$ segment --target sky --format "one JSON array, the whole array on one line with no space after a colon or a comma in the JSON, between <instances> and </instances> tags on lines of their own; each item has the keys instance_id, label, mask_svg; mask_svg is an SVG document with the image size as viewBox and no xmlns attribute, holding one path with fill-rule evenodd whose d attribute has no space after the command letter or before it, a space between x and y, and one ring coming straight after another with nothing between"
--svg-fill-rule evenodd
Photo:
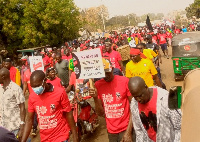
<instances>
[{"instance_id":1,"label":"sky","mask_svg":"<svg viewBox=\"0 0 200 142\"><path fill-rule=\"evenodd\" d=\"M133 13L137 14L139 16L149 13L164 13L165 15L170 12L176 10L185 9L190 4L194 2L194 0L74 0L74 2L77 6L78 7L82 9L99 6L103 4L104 5L108 8L110 18L114 16L125 15Z\"/></svg>"}]
</instances>

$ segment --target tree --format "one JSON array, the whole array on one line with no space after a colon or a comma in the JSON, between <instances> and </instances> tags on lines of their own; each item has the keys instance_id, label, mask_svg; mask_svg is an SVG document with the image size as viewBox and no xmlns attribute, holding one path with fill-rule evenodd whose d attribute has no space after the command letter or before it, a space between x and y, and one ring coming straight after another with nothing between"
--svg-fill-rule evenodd
<instances>
[{"instance_id":1,"label":"tree","mask_svg":"<svg viewBox=\"0 0 200 142\"><path fill-rule=\"evenodd\" d=\"M18 48L36 47L48 44L52 46L56 46L64 42L64 41L73 39L77 37L79 29L81 25L79 18L79 13L78 9L75 5L72 0L0 0L0 33L3 44L10 51L8 52L14 51Z\"/></svg>"},{"instance_id":2,"label":"tree","mask_svg":"<svg viewBox=\"0 0 200 142\"><path fill-rule=\"evenodd\" d=\"M55 46L64 42L64 41L71 40L77 37L80 26L79 17L79 12L72 0L29 0L24 3L24 16L21 20L20 35L21 38L23 38L23 45L27 47L44 45L48 44L54 46Z\"/></svg>"},{"instance_id":3,"label":"tree","mask_svg":"<svg viewBox=\"0 0 200 142\"><path fill-rule=\"evenodd\" d=\"M107 7L106 7L103 5L102 5L98 7L92 7L88 9L82 10L81 14L81 18L84 24L83 27L89 30L90 31L96 31L98 29L103 29L103 21L106 21L108 19L108 15L109 16Z\"/></svg>"},{"instance_id":4,"label":"tree","mask_svg":"<svg viewBox=\"0 0 200 142\"><path fill-rule=\"evenodd\" d=\"M20 39L18 35L19 35L20 22L20 18L23 17L23 8L22 3L23 5L23 0L0 0L0 37L1 41L0 45L4 47L8 47L7 50L11 51L17 48L22 43L22 39Z\"/></svg>"},{"instance_id":5,"label":"tree","mask_svg":"<svg viewBox=\"0 0 200 142\"><path fill-rule=\"evenodd\" d=\"M200 0L194 0L194 3L190 4L188 8L187 6L186 9L185 9L187 13L186 14L187 18L192 18L192 16L196 16L196 18L200 18Z\"/></svg>"}]
</instances>

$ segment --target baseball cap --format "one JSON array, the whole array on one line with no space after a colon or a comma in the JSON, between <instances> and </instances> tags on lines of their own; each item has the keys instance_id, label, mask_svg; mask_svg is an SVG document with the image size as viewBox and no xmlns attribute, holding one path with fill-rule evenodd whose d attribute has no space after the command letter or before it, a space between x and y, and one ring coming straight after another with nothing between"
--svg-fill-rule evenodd
<instances>
[{"instance_id":1,"label":"baseball cap","mask_svg":"<svg viewBox=\"0 0 200 142\"><path fill-rule=\"evenodd\" d=\"M103 58L102 57L104 69L105 72L112 72L112 65L110 61L110 60Z\"/></svg>"},{"instance_id":2,"label":"baseball cap","mask_svg":"<svg viewBox=\"0 0 200 142\"><path fill-rule=\"evenodd\" d=\"M131 48L130 51L130 55L140 55L141 58L146 58L146 57L139 49Z\"/></svg>"}]
</instances>

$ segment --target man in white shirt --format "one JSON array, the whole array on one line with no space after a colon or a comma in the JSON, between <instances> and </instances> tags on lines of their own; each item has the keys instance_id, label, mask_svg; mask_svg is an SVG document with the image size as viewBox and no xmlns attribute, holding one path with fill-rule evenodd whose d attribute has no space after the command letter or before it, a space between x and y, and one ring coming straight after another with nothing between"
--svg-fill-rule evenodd
<instances>
[{"instance_id":1,"label":"man in white shirt","mask_svg":"<svg viewBox=\"0 0 200 142\"><path fill-rule=\"evenodd\" d=\"M25 103L24 105L25 100L22 89L15 83L10 79L10 73L8 69L4 68L3 67L0 71L0 84L3 84L1 85L0 86L0 126L1 126L7 129L13 133L16 135L14 136L18 136L19 140L21 139L23 132L25 121Z\"/></svg>"}]
</instances>

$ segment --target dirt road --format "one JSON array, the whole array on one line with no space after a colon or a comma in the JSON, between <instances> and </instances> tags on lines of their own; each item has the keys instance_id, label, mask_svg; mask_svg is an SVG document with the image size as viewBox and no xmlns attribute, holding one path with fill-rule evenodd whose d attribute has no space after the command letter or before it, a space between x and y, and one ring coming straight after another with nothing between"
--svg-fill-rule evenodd
<instances>
[{"instance_id":1,"label":"dirt road","mask_svg":"<svg viewBox=\"0 0 200 142\"><path fill-rule=\"evenodd\" d=\"M171 58L171 48L170 46L169 51L170 59L164 58L162 56L162 60L163 62L160 67L161 69L162 78L164 83L166 84L168 90L171 86L180 86L182 85L182 81L178 82L175 82L173 76L174 78L173 70L173 66ZM105 119L104 118L100 118L100 125L94 133L86 136L84 137L83 142L108 142L107 132L106 127ZM39 142L39 135L38 133L37 137L33 138L32 141L33 142Z\"/></svg>"}]
</instances>

